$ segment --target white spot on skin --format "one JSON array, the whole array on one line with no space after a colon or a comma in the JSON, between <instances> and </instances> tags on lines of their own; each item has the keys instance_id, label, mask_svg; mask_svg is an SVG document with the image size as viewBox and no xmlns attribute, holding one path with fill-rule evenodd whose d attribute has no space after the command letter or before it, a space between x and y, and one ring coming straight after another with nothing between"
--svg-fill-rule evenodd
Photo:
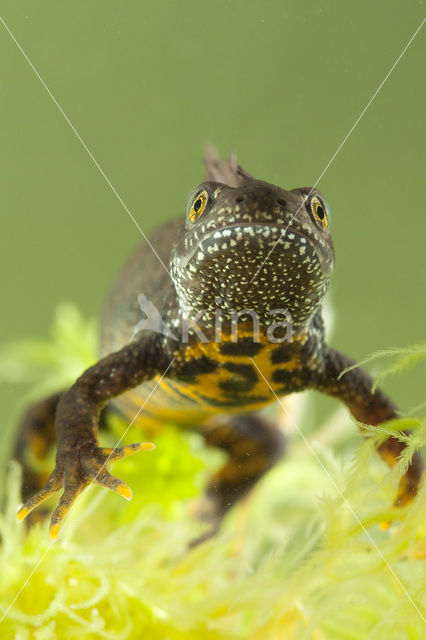
<instances>
[{"instance_id":1,"label":"white spot on skin","mask_svg":"<svg viewBox=\"0 0 426 640\"><path fill-rule=\"evenodd\" d=\"M317 256L313 254L311 243L327 249L327 245L312 226L306 223L297 225L304 230L305 237L299 235L289 229L290 233L257 223L270 220L285 227L288 217L278 215L278 211L268 212L260 202L260 208L246 204L240 208L233 206L222 206L206 224L197 228L199 239L197 243L194 233L188 244L194 252L186 264L172 264L173 279L178 293L180 306L195 314L200 307L209 311L203 320L209 323L216 307L210 303L216 292L225 290L227 298L226 304L229 309L240 306L255 309L262 315L267 309L284 306L293 312L298 306L297 318L300 325L310 318L317 305L304 294L313 292L319 300L326 288ZM255 282L251 282L251 276L257 271L259 261L276 243L276 239L281 239L281 250L268 257ZM236 227L229 227L236 221ZM216 245L212 241L214 237L217 241Z\"/></svg>"}]
</instances>

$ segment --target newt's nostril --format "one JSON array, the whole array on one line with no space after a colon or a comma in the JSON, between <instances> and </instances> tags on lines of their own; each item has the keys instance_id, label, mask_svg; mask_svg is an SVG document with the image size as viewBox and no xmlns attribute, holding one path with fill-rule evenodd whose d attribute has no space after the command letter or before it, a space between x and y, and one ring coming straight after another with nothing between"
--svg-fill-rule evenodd
<instances>
[{"instance_id":1,"label":"newt's nostril","mask_svg":"<svg viewBox=\"0 0 426 640\"><path fill-rule=\"evenodd\" d=\"M244 200L244 196L242 195L235 197L235 202L238 203L242 202Z\"/></svg>"},{"instance_id":2,"label":"newt's nostril","mask_svg":"<svg viewBox=\"0 0 426 640\"><path fill-rule=\"evenodd\" d=\"M286 208L287 205L286 201L282 198L278 198L277 197L276 202L280 207L285 208Z\"/></svg>"}]
</instances>

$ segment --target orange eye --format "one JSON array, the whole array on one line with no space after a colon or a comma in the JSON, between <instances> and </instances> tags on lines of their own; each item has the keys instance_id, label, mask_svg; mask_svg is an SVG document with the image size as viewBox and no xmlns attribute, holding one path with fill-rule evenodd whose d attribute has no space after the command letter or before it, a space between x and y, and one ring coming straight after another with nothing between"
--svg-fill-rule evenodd
<instances>
[{"instance_id":1,"label":"orange eye","mask_svg":"<svg viewBox=\"0 0 426 640\"><path fill-rule=\"evenodd\" d=\"M206 208L208 201L208 194L206 190L203 190L197 194L190 208L188 216L192 223L193 222L202 215Z\"/></svg>"},{"instance_id":2,"label":"orange eye","mask_svg":"<svg viewBox=\"0 0 426 640\"><path fill-rule=\"evenodd\" d=\"M325 204L317 197L315 195L310 202L310 209L316 223L324 230L326 230L328 226L328 218Z\"/></svg>"}]
</instances>

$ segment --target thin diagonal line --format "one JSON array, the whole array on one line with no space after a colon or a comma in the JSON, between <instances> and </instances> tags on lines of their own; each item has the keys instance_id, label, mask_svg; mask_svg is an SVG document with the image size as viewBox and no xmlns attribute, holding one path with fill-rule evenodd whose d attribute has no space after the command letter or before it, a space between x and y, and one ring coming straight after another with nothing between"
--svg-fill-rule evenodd
<instances>
[{"instance_id":1,"label":"thin diagonal line","mask_svg":"<svg viewBox=\"0 0 426 640\"><path fill-rule=\"evenodd\" d=\"M426 18L424 18L411 37L396 60L395 61L384 78L375 91L348 132L339 146L332 156L327 164L317 179L306 197L306 201L310 196L349 138L384 85L408 49L423 26L426 20ZM265 258L249 283L251 284L281 240L285 235L287 230L297 215L304 204L303 202L297 210L280 235L278 239Z\"/></svg>"},{"instance_id":2,"label":"thin diagonal line","mask_svg":"<svg viewBox=\"0 0 426 640\"><path fill-rule=\"evenodd\" d=\"M171 277L168 269L142 229L129 209L88 147L51 91L15 37L2 17L0 15L0 20L4 27L39 80L52 100L79 141L102 176L124 209L154 253L170 277Z\"/></svg>"},{"instance_id":3,"label":"thin diagonal line","mask_svg":"<svg viewBox=\"0 0 426 640\"><path fill-rule=\"evenodd\" d=\"M421 612L396 573L370 534L361 521L359 517L353 508L316 452L288 410L274 391L266 378L252 357L249 357L274 396L306 444L317 461L324 471L356 521L359 525L376 551L387 567L397 583L405 594L412 605L418 613L424 624L426 624L426 619Z\"/></svg>"},{"instance_id":4,"label":"thin diagonal line","mask_svg":"<svg viewBox=\"0 0 426 640\"><path fill-rule=\"evenodd\" d=\"M42 556L40 558L23 584L10 604L4 612L0 620L0 625L18 598L21 593L32 577L50 550L53 544L52 540L50 544L46 549Z\"/></svg>"},{"instance_id":5,"label":"thin diagonal line","mask_svg":"<svg viewBox=\"0 0 426 640\"><path fill-rule=\"evenodd\" d=\"M87 486L86 488L88 488L94 483L101 472L135 421L150 398L155 391L174 362L175 358L173 358L170 363L153 388L118 441L96 475ZM38 561L25 581L5 611L0 619L0 624L2 623L25 587L28 583L52 547L56 542L51 541L45 552ZM73 511L77 505L83 494L80 494L70 509L62 527L62 532L67 522L68 522Z\"/></svg>"}]
</instances>

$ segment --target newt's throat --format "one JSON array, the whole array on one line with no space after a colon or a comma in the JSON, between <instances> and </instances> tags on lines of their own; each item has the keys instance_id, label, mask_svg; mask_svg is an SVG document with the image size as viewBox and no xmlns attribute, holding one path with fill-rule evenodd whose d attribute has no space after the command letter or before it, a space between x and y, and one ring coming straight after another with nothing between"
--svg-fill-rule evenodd
<instances>
[{"instance_id":1,"label":"newt's throat","mask_svg":"<svg viewBox=\"0 0 426 640\"><path fill-rule=\"evenodd\" d=\"M267 327L276 321L276 313L290 315L293 326L298 330L306 325L315 313L328 287L329 277L325 275L317 250L302 236L290 232L286 241L271 233L271 227L259 225L224 229L220 239L211 233L198 246L185 267L177 259L172 261L172 275L178 295L180 309L190 320L194 319L207 330L211 330L219 314L227 322L245 310L256 318L262 327ZM265 233L269 236L268 241L263 237ZM231 235L224 237L226 230Z\"/></svg>"}]
</instances>

